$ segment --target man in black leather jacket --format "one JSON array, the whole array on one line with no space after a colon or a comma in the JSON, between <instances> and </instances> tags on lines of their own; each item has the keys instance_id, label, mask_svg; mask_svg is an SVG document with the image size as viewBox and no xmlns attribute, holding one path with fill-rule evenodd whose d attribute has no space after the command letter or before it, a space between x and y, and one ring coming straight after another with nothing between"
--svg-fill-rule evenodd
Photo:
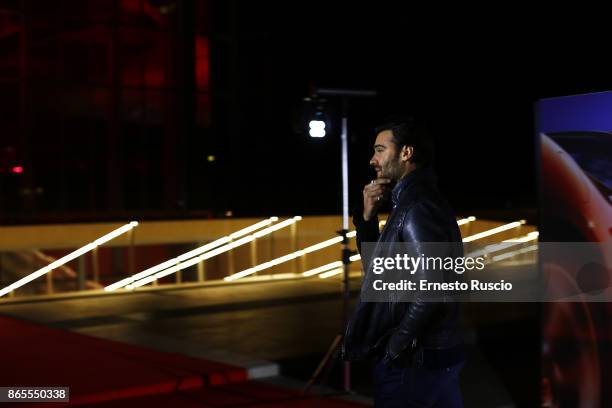
<instances>
[{"instance_id":1,"label":"man in black leather jacket","mask_svg":"<svg viewBox=\"0 0 612 408\"><path fill-rule=\"evenodd\" d=\"M344 358L348 360L376 359L375 378L376 388L375 407L462 407L462 401L457 378L465 360L462 337L458 325L458 303L447 297L433 302L417 295L411 302L390 301L384 302L359 302L347 326L342 348ZM418 247L419 243L455 243L453 256L462 256L461 235L452 210L437 188L435 175L431 166L433 158L433 144L427 132L410 119L396 119L388 122L377 128L373 156L370 162L377 172L377 178L363 188L363 211L356 211L353 220L357 230L357 243L363 258L362 242L376 242L379 247L382 243L405 242ZM392 208L385 227L380 234L377 213L381 205L390 195ZM365 273L364 286L368 281L367 260L363 259Z\"/></svg>"}]
</instances>

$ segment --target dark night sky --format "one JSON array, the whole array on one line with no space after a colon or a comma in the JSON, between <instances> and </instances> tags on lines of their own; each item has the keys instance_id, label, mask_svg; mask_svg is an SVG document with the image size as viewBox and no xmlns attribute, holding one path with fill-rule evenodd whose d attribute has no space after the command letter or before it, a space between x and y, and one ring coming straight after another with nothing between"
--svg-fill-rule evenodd
<instances>
[{"instance_id":1,"label":"dark night sky","mask_svg":"<svg viewBox=\"0 0 612 408\"><path fill-rule=\"evenodd\" d=\"M595 45L586 46L578 41L568 42L559 35L539 40L525 32L523 37L511 34L517 25L498 26L496 22L472 24L466 20L452 24L413 25L420 17L401 10L356 8L348 10L312 4L308 7L291 4L272 14L253 5L241 8L241 31L261 34L252 47L244 69L250 64L264 69L253 76L247 101L251 106L248 119L267 128L266 136L253 129L253 139L243 141L248 153L244 161L250 170L244 173L248 179L253 178L262 208L279 213L338 213L340 209L340 153L338 137L315 141L294 134L289 117L310 83L332 87L373 88L380 93L374 101L358 101L350 106L350 152L351 194L358 199L362 185L374 175L367 165L374 136L372 130L377 121L391 113L407 113L426 118L431 124L437 143L437 167L441 187L460 214L485 209L511 209L536 207L533 102L545 97L612 89L610 62L600 62L595 66L575 63L592 59ZM238 213L258 213L255 205L239 207Z\"/></svg>"},{"instance_id":2,"label":"dark night sky","mask_svg":"<svg viewBox=\"0 0 612 408\"><path fill-rule=\"evenodd\" d=\"M169 119L180 112L179 126L165 119L164 126L121 134L123 149L95 150L124 161L123 166L106 166L109 157L89 162L89 169L117 169L117 174L96 170L84 184L77 173L60 170L61 165L47 164L66 179L39 177L36 183L48 182L49 197L38 198L40 209L57 210L59 219L120 218L141 211L144 218L221 216L231 209L235 216L338 214L341 209L341 165L337 101L329 100L333 134L319 141L295 131L304 124L302 98L308 95L310 86L373 89L379 93L376 99L352 100L349 115L349 166L352 206L360 202L362 186L375 175L369 166L375 125L390 114L411 114L429 122L437 147L436 167L440 186L460 216L483 210L520 210L537 207L534 141L534 103L541 98L612 89L612 65L607 55L605 27L585 19L586 28L578 24L550 26L550 18L529 24L524 15L486 13L482 10L420 10L411 5L402 7L385 3L298 1L278 3L208 0L210 19L198 26L210 43L210 129L207 124L195 130L195 115L187 98L184 106L157 114ZM14 222L34 220L39 212L37 206L24 206L16 191L30 182L15 185ZM37 128L45 129L45 123L32 122L33 134L41 135L40 147L52 142L62 131L53 126L49 139ZM178 72L183 62L187 73L193 61L188 51L166 64ZM118 174L128 180L113 195L88 180L111 185ZM106 146L110 135L119 130L106 126L88 146ZM143 172L132 171L130 152L137 152ZM187 24L178 24L185 31L170 40L193 39ZM47 105L48 96L42 91L30 109ZM74 185L89 186L89 202ZM152 134L150 149L137 144ZM53 174L41 165L38 175ZM217 157L214 163L206 161L209 154ZM109 210L107 215L87 208ZM72 118L70 110L59 115ZM73 207L85 213L71 214ZM139 63L148 63L144 53ZM58 28L70 31L72 26Z\"/></svg>"}]
</instances>

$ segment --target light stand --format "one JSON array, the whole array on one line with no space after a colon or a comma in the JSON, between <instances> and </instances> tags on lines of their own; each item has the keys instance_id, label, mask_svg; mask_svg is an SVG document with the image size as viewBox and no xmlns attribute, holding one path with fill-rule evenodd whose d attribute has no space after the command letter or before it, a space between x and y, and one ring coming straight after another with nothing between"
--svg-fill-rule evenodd
<instances>
[{"instance_id":1,"label":"light stand","mask_svg":"<svg viewBox=\"0 0 612 408\"><path fill-rule=\"evenodd\" d=\"M314 97L321 96L336 96L341 97L341 149L342 171L342 192L343 204L342 206L343 218L342 230L337 232L343 237L342 243L343 285L343 322L342 327L345 328L349 319L349 303L350 299L349 276L349 269L351 252L348 243L348 239L346 235L349 231L349 198L348 175L348 115L349 99L353 97L375 97L377 92L370 90L340 89L328 88L315 88L314 93ZM343 385L344 391L351 392L351 379L350 362L343 362Z\"/></svg>"}]
</instances>

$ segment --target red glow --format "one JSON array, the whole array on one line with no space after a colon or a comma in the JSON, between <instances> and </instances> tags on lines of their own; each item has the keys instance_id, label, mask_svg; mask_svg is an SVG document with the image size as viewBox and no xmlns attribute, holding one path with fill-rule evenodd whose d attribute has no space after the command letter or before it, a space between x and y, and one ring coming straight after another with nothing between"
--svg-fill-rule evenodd
<instances>
[{"instance_id":1,"label":"red glow","mask_svg":"<svg viewBox=\"0 0 612 408\"><path fill-rule=\"evenodd\" d=\"M208 90L209 86L209 49L208 38L199 36L196 39L196 68L195 66L196 74L196 81L198 90Z\"/></svg>"},{"instance_id":2,"label":"red glow","mask_svg":"<svg viewBox=\"0 0 612 408\"><path fill-rule=\"evenodd\" d=\"M11 171L15 174L19 174L23 173L23 167L21 166L14 166Z\"/></svg>"}]
</instances>

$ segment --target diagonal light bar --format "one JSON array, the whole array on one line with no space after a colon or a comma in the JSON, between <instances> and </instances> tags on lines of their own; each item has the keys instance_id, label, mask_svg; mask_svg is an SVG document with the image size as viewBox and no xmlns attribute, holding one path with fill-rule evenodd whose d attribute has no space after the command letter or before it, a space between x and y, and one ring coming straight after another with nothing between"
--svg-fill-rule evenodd
<instances>
[{"instance_id":1,"label":"diagonal light bar","mask_svg":"<svg viewBox=\"0 0 612 408\"><path fill-rule=\"evenodd\" d=\"M522 237L516 238L512 238L501 242L511 242L522 243L529 242L529 241L537 239L539 236L539 232L537 231L533 231Z\"/></svg>"},{"instance_id":2,"label":"diagonal light bar","mask_svg":"<svg viewBox=\"0 0 612 408\"><path fill-rule=\"evenodd\" d=\"M142 286L169 275L178 271L192 266L200 262L205 255L198 256L200 257L195 257L185 262L161 271L155 274L146 277L137 281L126 286L126 289L131 290L138 287Z\"/></svg>"},{"instance_id":3,"label":"diagonal light bar","mask_svg":"<svg viewBox=\"0 0 612 408\"><path fill-rule=\"evenodd\" d=\"M539 248L537 244L536 245L532 245L522 249L510 252L505 253L492 257L491 262L491 263L496 262L516 256L516 255L525 253L535 251Z\"/></svg>"},{"instance_id":4,"label":"diagonal light bar","mask_svg":"<svg viewBox=\"0 0 612 408\"><path fill-rule=\"evenodd\" d=\"M460 226L467 224L476 220L476 217L473 216L469 216L469 217L462 219L458 220L457 223Z\"/></svg>"},{"instance_id":5,"label":"diagonal light bar","mask_svg":"<svg viewBox=\"0 0 612 408\"><path fill-rule=\"evenodd\" d=\"M337 261L330 263L317 268L316 268L303 272L302 275L306 277L312 276L332 269L342 267L343 265L341 261ZM361 259L361 254L356 254L349 257L350 262L354 262Z\"/></svg>"},{"instance_id":6,"label":"diagonal light bar","mask_svg":"<svg viewBox=\"0 0 612 408\"><path fill-rule=\"evenodd\" d=\"M286 227L293 224L298 221L299 221L303 220L301 216L295 216L291 218L272 226L265 229L257 232L253 234L254 239L255 238L259 238Z\"/></svg>"},{"instance_id":7,"label":"diagonal light bar","mask_svg":"<svg viewBox=\"0 0 612 408\"><path fill-rule=\"evenodd\" d=\"M173 266L168 269L159 271L154 275L150 274L146 277L144 276L139 280L133 281L126 285L126 289L131 289L139 287L158 279L194 265L201 261L203 261L242 245L252 241L256 238L264 236L293 224L303 218L300 216L296 216L289 219L237 240L205 253L186 262L181 261L181 263Z\"/></svg>"},{"instance_id":8,"label":"diagonal light bar","mask_svg":"<svg viewBox=\"0 0 612 408\"><path fill-rule=\"evenodd\" d=\"M180 260L176 257L154 266L127 278L123 279L105 287L105 291L113 291L145 277L149 276L157 272L177 264ZM207 251L218 246L226 243L230 241L229 237L223 237L196 249Z\"/></svg>"},{"instance_id":9,"label":"diagonal light bar","mask_svg":"<svg viewBox=\"0 0 612 408\"><path fill-rule=\"evenodd\" d=\"M497 227L475 234L467 237L463 239L463 242L471 242L483 238L505 231L518 227L526 223L526 221L524 220L514 222L510 223Z\"/></svg>"},{"instance_id":10,"label":"diagonal light bar","mask_svg":"<svg viewBox=\"0 0 612 408\"><path fill-rule=\"evenodd\" d=\"M231 281L250 275L254 273L274 266L279 264L296 258L303 255L303 251L299 251L289 254L288 254L270 261L265 262L254 267L247 269L224 278L225 281Z\"/></svg>"},{"instance_id":11,"label":"diagonal light bar","mask_svg":"<svg viewBox=\"0 0 612 408\"><path fill-rule=\"evenodd\" d=\"M319 278L325 279L342 273L343 272L343 268L339 268L323 273L319 275Z\"/></svg>"},{"instance_id":12,"label":"diagonal light bar","mask_svg":"<svg viewBox=\"0 0 612 408\"><path fill-rule=\"evenodd\" d=\"M223 279L226 281L232 281L252 274L265 269L278 265L278 264L292 260L301 256L333 245L342 241L342 236L338 236L294 252L269 261L263 263L226 277ZM347 237L352 237L356 235L355 231L347 233Z\"/></svg>"},{"instance_id":13,"label":"diagonal light bar","mask_svg":"<svg viewBox=\"0 0 612 408\"><path fill-rule=\"evenodd\" d=\"M303 272L302 275L306 277L312 276L329 270L335 268L341 267L342 265L342 261L336 261L331 263L330 263L317 268L316 268Z\"/></svg>"},{"instance_id":14,"label":"diagonal light bar","mask_svg":"<svg viewBox=\"0 0 612 408\"><path fill-rule=\"evenodd\" d=\"M332 238L313 245L296 252L296 254L299 253L297 256L304 254L310 253L333 245L342 241L343 238L341 236L337 236L337 237Z\"/></svg>"},{"instance_id":15,"label":"diagonal light bar","mask_svg":"<svg viewBox=\"0 0 612 408\"><path fill-rule=\"evenodd\" d=\"M241 237L259 229L270 225L274 222L278 221L278 217L270 217L269 219L261 221L248 227L244 228L229 235L229 237L233 240Z\"/></svg>"},{"instance_id":16,"label":"diagonal light bar","mask_svg":"<svg viewBox=\"0 0 612 408\"><path fill-rule=\"evenodd\" d=\"M138 222L134 221L114 230L90 243L70 253L63 257L56 260L50 264L30 274L8 286L0 290L0 297L32 281L65 264L103 244L131 230L138 225Z\"/></svg>"},{"instance_id":17,"label":"diagonal light bar","mask_svg":"<svg viewBox=\"0 0 612 408\"><path fill-rule=\"evenodd\" d=\"M154 266L127 278L121 280L105 287L105 291L113 291L131 284L136 281L178 264L201 254L212 250L237 238L278 221L278 217L270 217L269 219L261 221L237 231L227 236L225 236L187 252L181 255Z\"/></svg>"},{"instance_id":18,"label":"diagonal light bar","mask_svg":"<svg viewBox=\"0 0 612 408\"><path fill-rule=\"evenodd\" d=\"M517 238L508 239L503 241L499 243L487 245L483 248L472 252L467 255L469 257L476 257L486 255L506 249L511 248L522 243L525 243L537 239L539 234L537 231L533 231L524 236Z\"/></svg>"},{"instance_id":19,"label":"diagonal light bar","mask_svg":"<svg viewBox=\"0 0 612 408\"><path fill-rule=\"evenodd\" d=\"M209 252L202 254L200 257L201 260L206 260L235 248L243 245L254 240L254 235L249 235L238 240L232 242Z\"/></svg>"}]
</instances>

